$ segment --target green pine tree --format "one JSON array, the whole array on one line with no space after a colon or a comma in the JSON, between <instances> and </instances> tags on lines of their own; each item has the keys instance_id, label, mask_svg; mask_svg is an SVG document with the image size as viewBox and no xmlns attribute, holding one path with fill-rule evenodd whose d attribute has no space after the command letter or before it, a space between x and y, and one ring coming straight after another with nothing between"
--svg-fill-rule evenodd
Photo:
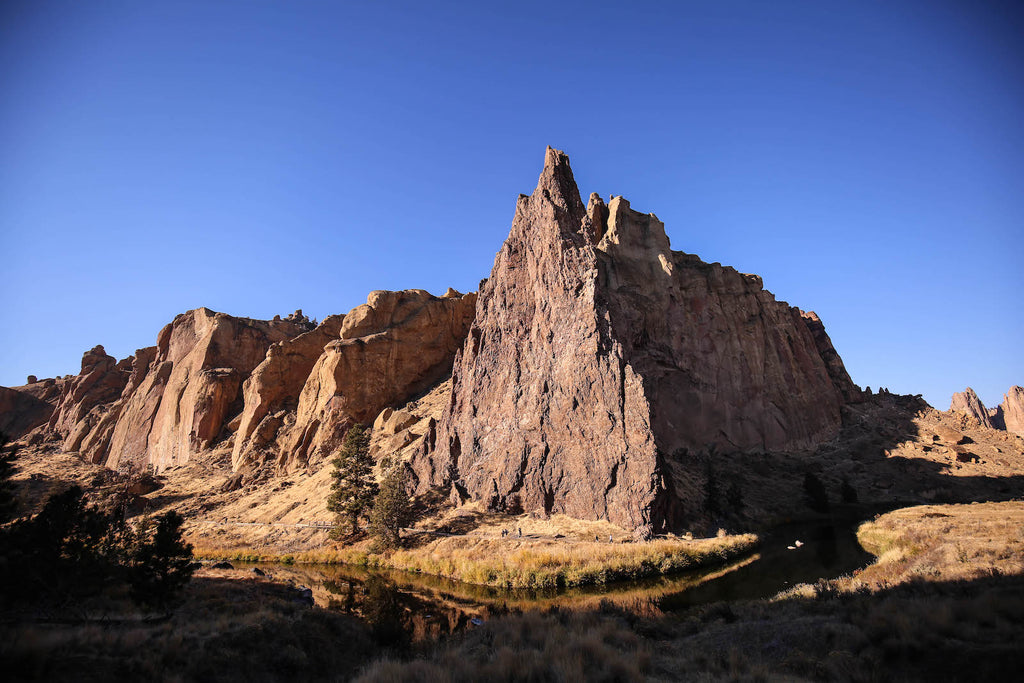
<instances>
[{"instance_id":1,"label":"green pine tree","mask_svg":"<svg viewBox=\"0 0 1024 683\"><path fill-rule=\"evenodd\" d=\"M387 550L399 547L401 543L400 529L410 523L412 515L410 498L406 490L406 475L405 466L401 461L393 464L389 463L378 494L375 499L370 517L370 530L375 538L378 549Z\"/></svg>"},{"instance_id":2,"label":"green pine tree","mask_svg":"<svg viewBox=\"0 0 1024 683\"><path fill-rule=\"evenodd\" d=\"M338 455L331 461L334 468L332 472L333 482L327 504L327 509L335 514L336 529L332 535L336 538L341 538L345 524L353 536L359 532L359 520L366 515L372 505L377 488L373 475L373 460L369 453L370 433L361 425L354 425L346 435Z\"/></svg>"}]
</instances>

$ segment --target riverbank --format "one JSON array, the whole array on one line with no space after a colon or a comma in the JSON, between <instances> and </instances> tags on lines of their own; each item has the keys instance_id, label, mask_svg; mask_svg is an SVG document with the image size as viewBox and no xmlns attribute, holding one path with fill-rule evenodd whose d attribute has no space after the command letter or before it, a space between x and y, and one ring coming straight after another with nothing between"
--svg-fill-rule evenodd
<instances>
[{"instance_id":1,"label":"riverbank","mask_svg":"<svg viewBox=\"0 0 1024 683\"><path fill-rule=\"evenodd\" d=\"M741 679L878 680L1009 680L1024 666L1024 653L1018 645L1024 633L1024 502L923 506L892 511L860 526L858 535L863 545L879 555L864 569L842 577L795 586L771 599L713 603L691 609L678 616L642 617L609 605L593 611L502 616L439 646L429 656L412 659L383 658L363 670L361 681L412 680L465 681L501 675L506 679L589 679L613 673L618 680Z\"/></svg>"},{"instance_id":2,"label":"riverbank","mask_svg":"<svg viewBox=\"0 0 1024 683\"><path fill-rule=\"evenodd\" d=\"M262 553L244 549L221 549L198 545L194 551L198 559L258 562L340 564L423 573L472 584L504 588L545 588L602 585L610 582L646 578L721 565L752 551L759 541L753 533L704 539L661 539L645 542L606 543L564 538L493 538L476 535L442 537L412 548L385 554L370 553L364 547L323 549L287 554Z\"/></svg>"},{"instance_id":3,"label":"riverbank","mask_svg":"<svg viewBox=\"0 0 1024 683\"><path fill-rule=\"evenodd\" d=\"M368 576L326 589L313 608L302 602L302 578L261 576L247 568L222 570L204 567L184 592L182 604L169 617L151 620L124 601L123 612L112 611L79 624L31 622L0 624L0 654L10 674L21 680L68 680L153 679L251 681L280 679L389 681L400 680L466 681L484 678L548 680L1011 680L1023 665L1021 616L1024 612L1024 502L906 508L882 515L860 527L861 542L879 555L867 567L844 576L798 585L767 600L737 600L699 605L674 614L638 613L627 600L583 602L578 607L508 613L498 609L480 609L478 622L449 622L437 606L422 601L407 610L382 581ZM388 625L390 618L420 618L425 639L404 643ZM345 614L351 594L373 601ZM442 591L425 584L420 592L424 599Z\"/></svg>"}]
</instances>

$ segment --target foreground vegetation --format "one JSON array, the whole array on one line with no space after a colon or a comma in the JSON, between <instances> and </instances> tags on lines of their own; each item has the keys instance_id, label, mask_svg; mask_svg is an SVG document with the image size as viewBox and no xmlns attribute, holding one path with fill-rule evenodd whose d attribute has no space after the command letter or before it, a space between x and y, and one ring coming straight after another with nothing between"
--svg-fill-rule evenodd
<instances>
[{"instance_id":1,"label":"foreground vegetation","mask_svg":"<svg viewBox=\"0 0 1024 683\"><path fill-rule=\"evenodd\" d=\"M593 611L513 615L496 619L421 658L383 658L363 670L361 681L463 681L494 678L506 680L673 680L698 677L704 680L787 679L834 680L1010 680L1024 664L1024 653L1019 646L1024 599L1024 503L994 503L964 506L929 506L899 510L860 527L861 543L881 554L873 564L852 576L795 587L771 600L709 604L677 616L642 617L608 603Z\"/></svg>"},{"instance_id":2,"label":"foreground vegetation","mask_svg":"<svg viewBox=\"0 0 1024 683\"><path fill-rule=\"evenodd\" d=\"M860 527L861 542L879 555L874 563L850 576L796 587L769 600L707 604L676 614L638 613L622 602L516 613L481 612L481 623L446 639L426 639L415 645L386 623L429 616L397 605L380 581L367 578L359 594L378 595L378 602L358 619L342 612L345 591L332 597L332 610L303 606L297 589L246 570L202 570L184 592L184 603L168 619L152 620L132 611L126 597L122 618L96 624L46 623L0 625L0 656L16 678L42 680L108 680L114 677L191 680L346 680L356 677L366 681L597 680L1011 680L1023 665L1021 616L1024 612L1024 502L953 506L928 506L894 511ZM476 553L494 552L490 541L475 548Z\"/></svg>"}]
</instances>

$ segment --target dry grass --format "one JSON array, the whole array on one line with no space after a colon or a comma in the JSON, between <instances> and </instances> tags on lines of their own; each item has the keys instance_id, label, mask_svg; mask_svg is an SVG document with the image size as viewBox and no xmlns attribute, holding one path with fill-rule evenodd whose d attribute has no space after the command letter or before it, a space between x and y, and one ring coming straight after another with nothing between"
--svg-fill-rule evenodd
<instances>
[{"instance_id":1,"label":"dry grass","mask_svg":"<svg viewBox=\"0 0 1024 683\"><path fill-rule=\"evenodd\" d=\"M1012 502L980 503L967 505L921 506L894 511L861 526L858 532L858 540L870 552L878 556L878 560L857 576L855 587L885 588L912 580L945 581L968 580L1002 574L1024 574L1024 503Z\"/></svg>"},{"instance_id":2,"label":"dry grass","mask_svg":"<svg viewBox=\"0 0 1024 683\"><path fill-rule=\"evenodd\" d=\"M493 619L465 637L445 643L423 660L381 660L363 670L361 681L465 681L478 679L477 671L504 680L866 680L1007 680L1015 678L1024 664L1021 618L1024 613L1024 502L957 506L927 506L891 512L861 527L860 539L880 557L858 575L799 587L768 601L717 603L693 609L678 617L639 616L607 604L583 614L512 615ZM574 653L585 649L590 660L608 664L614 675L574 664Z\"/></svg>"},{"instance_id":3,"label":"dry grass","mask_svg":"<svg viewBox=\"0 0 1024 683\"><path fill-rule=\"evenodd\" d=\"M747 534L699 540L663 540L618 544L572 541L565 539L494 539L478 536L451 537L439 539L418 548L397 551L389 555L373 554L358 548L340 548L279 555L244 550L199 546L194 550L198 558L256 562L343 564L429 574L467 583L505 588L546 588L605 584L610 582L669 574L723 564L751 551L756 546L757 536Z\"/></svg>"},{"instance_id":4,"label":"dry grass","mask_svg":"<svg viewBox=\"0 0 1024 683\"><path fill-rule=\"evenodd\" d=\"M137 680L171 681L180 680L268 681L292 678L303 680L330 680L350 677L375 651L369 631L362 623L350 616L306 608L294 602L296 591L288 586L256 578L229 578L225 572L204 569L186 590L183 604L170 616L141 614L125 601L120 612L108 612L102 620L64 621L55 623L25 621L0 626L0 654L7 680L84 681Z\"/></svg>"},{"instance_id":5,"label":"dry grass","mask_svg":"<svg viewBox=\"0 0 1024 683\"><path fill-rule=\"evenodd\" d=\"M531 541L461 537L441 539L423 548L396 552L387 561L387 565L402 570L429 573L465 582L507 588L540 588L602 584L620 580L641 578L696 569L725 562L751 550L757 544L757 536L749 534L694 541L672 540L616 544L559 540Z\"/></svg>"}]
</instances>

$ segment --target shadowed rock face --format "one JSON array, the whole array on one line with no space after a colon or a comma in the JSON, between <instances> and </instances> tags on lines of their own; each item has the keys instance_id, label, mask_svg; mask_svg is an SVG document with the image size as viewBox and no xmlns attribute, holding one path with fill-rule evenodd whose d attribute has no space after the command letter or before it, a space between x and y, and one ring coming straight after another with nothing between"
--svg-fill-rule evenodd
<instances>
[{"instance_id":1,"label":"shadowed rock face","mask_svg":"<svg viewBox=\"0 0 1024 683\"><path fill-rule=\"evenodd\" d=\"M662 223L654 216L633 212L624 198L614 198L607 206L594 194L584 208L565 154L549 148L537 187L531 196L520 196L512 228L478 297L475 321L454 366L451 403L438 428L436 449L424 449L410 462L420 489L451 482L458 493L503 509L541 509L589 519L603 518L643 533L676 525L678 496L688 495L685 452L713 445L731 450L808 448L838 433L842 404L859 396L817 317L775 300L757 278L671 250Z\"/></svg>"},{"instance_id":2,"label":"shadowed rock face","mask_svg":"<svg viewBox=\"0 0 1024 683\"><path fill-rule=\"evenodd\" d=\"M11 440L18 439L33 429L43 424L47 423L53 412L53 405L26 391L22 391L23 387L14 388L0 387L0 433Z\"/></svg>"}]
</instances>

